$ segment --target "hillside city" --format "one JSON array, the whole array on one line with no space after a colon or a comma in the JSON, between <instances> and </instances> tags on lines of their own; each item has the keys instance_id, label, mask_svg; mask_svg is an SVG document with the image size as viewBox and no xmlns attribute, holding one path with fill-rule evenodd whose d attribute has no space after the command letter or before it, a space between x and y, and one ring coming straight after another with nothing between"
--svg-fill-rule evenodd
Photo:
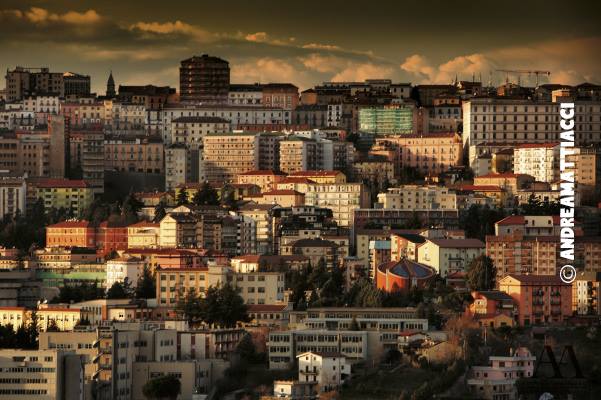
<instances>
[{"instance_id":1,"label":"hillside city","mask_svg":"<svg viewBox=\"0 0 601 400\"><path fill-rule=\"evenodd\" d=\"M334 81L301 90L293 82L239 83L230 81L230 62L214 55L200 54L179 62L179 86L129 85L107 70L105 93L91 93L91 76L80 73L19 66L7 70L5 89L0 92L0 399L184 400L251 399L385 399L406 400L445 399L597 399L601 383L601 86L591 83L522 85L510 75L496 88L479 77L438 84L399 83L377 77L360 82ZM561 232L560 107L560 102L574 103L574 151L567 159L575 164L575 278L569 283L559 277Z\"/></svg>"}]
</instances>

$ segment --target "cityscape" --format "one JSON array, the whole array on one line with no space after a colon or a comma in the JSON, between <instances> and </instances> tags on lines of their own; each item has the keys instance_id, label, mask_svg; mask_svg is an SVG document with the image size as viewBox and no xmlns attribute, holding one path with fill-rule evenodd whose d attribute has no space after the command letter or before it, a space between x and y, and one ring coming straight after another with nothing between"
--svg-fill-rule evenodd
<instances>
[{"instance_id":1,"label":"cityscape","mask_svg":"<svg viewBox=\"0 0 601 400\"><path fill-rule=\"evenodd\" d=\"M489 38L478 37L486 22L468 9L469 0L443 18L424 5L381 2L380 9L358 11L367 5L340 3L290 5L232 1L228 17L222 5L173 1L173 5L87 1L82 9L67 2L9 1L0 7L0 68L6 68L4 85L0 82L0 399L73 400L431 400L593 400L601 389L601 83L599 5L579 4L559 15L559 2L549 1L547 10L525 4L510 33L502 16L492 17ZM563 38L552 29L560 20L574 32ZM269 4L273 19L262 11Z\"/></svg>"}]
</instances>

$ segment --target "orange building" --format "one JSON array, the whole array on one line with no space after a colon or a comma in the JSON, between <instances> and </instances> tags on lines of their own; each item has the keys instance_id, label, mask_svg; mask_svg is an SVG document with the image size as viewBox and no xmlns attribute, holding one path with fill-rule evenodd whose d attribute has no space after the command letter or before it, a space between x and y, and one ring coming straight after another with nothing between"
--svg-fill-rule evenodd
<instances>
[{"instance_id":1,"label":"orange building","mask_svg":"<svg viewBox=\"0 0 601 400\"><path fill-rule=\"evenodd\" d=\"M124 225L112 223L108 221L104 221L98 226L96 236L96 245L101 255L106 255L110 253L114 250L124 250L128 248L128 227Z\"/></svg>"},{"instance_id":2,"label":"orange building","mask_svg":"<svg viewBox=\"0 0 601 400\"><path fill-rule=\"evenodd\" d=\"M561 324L567 320L572 314L572 288L571 284L564 283L559 276L553 275L518 275L510 274L499 281L499 290L506 293L513 298L517 306L517 312L515 316L516 322L520 325Z\"/></svg>"},{"instance_id":3,"label":"orange building","mask_svg":"<svg viewBox=\"0 0 601 400\"><path fill-rule=\"evenodd\" d=\"M255 201L259 204L277 204L283 207L289 207L300 206L305 204L305 194L295 190L283 189L278 190L273 190L263 193L259 196L251 196L248 198Z\"/></svg>"},{"instance_id":4,"label":"orange building","mask_svg":"<svg viewBox=\"0 0 601 400\"><path fill-rule=\"evenodd\" d=\"M428 266L406 259L385 263L378 266L376 274L376 283L378 288L387 292L402 291L407 291L414 287L423 288L435 275L435 270Z\"/></svg>"},{"instance_id":5,"label":"orange building","mask_svg":"<svg viewBox=\"0 0 601 400\"><path fill-rule=\"evenodd\" d=\"M290 111L295 109L299 101L298 87L289 83L271 83L262 85L262 105L267 108L271 107L275 107Z\"/></svg>"},{"instance_id":6,"label":"orange building","mask_svg":"<svg viewBox=\"0 0 601 400\"><path fill-rule=\"evenodd\" d=\"M277 183L284 179L286 175L280 172L276 172L271 170L258 170L254 171L251 171L239 174L237 177L237 184L251 184L259 186L261 189L261 191L267 191L275 189Z\"/></svg>"},{"instance_id":7,"label":"orange building","mask_svg":"<svg viewBox=\"0 0 601 400\"><path fill-rule=\"evenodd\" d=\"M90 225L89 221L83 220L79 221L64 221L46 227L46 247L96 247L96 235L95 228Z\"/></svg>"},{"instance_id":8,"label":"orange building","mask_svg":"<svg viewBox=\"0 0 601 400\"><path fill-rule=\"evenodd\" d=\"M471 293L474 300L467 310L468 314L477 321L482 326L496 327L501 326L513 326L515 323L514 317L516 313L517 309L513 298L506 293L499 291L475 291Z\"/></svg>"},{"instance_id":9,"label":"orange building","mask_svg":"<svg viewBox=\"0 0 601 400\"><path fill-rule=\"evenodd\" d=\"M300 171L292 172L287 176L290 178L305 178L311 181L318 183L346 183L346 178L345 174L339 171L329 170L307 170L305 171Z\"/></svg>"}]
</instances>

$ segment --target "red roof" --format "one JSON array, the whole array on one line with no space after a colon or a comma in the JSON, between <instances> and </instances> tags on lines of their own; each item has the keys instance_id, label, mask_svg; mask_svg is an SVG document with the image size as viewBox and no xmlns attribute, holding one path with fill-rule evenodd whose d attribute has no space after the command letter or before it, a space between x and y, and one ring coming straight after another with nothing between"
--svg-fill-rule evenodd
<instances>
[{"instance_id":1,"label":"red roof","mask_svg":"<svg viewBox=\"0 0 601 400\"><path fill-rule=\"evenodd\" d=\"M86 188L87 186L86 181L82 180L54 179L51 178L47 179L42 179L38 180L33 184L39 188Z\"/></svg>"},{"instance_id":2,"label":"red roof","mask_svg":"<svg viewBox=\"0 0 601 400\"><path fill-rule=\"evenodd\" d=\"M483 178L516 178L520 176L522 174L506 173L490 173L485 175L479 176L478 176L474 179Z\"/></svg>"},{"instance_id":3,"label":"red roof","mask_svg":"<svg viewBox=\"0 0 601 400\"><path fill-rule=\"evenodd\" d=\"M247 263L251 262L255 263L260 261L261 257L261 255L257 255L250 254L246 255L243 255L232 258L232 260L239 260L243 262L247 262Z\"/></svg>"},{"instance_id":4,"label":"red roof","mask_svg":"<svg viewBox=\"0 0 601 400\"><path fill-rule=\"evenodd\" d=\"M268 304L261 305L255 304L253 305L248 305L247 308L249 313L256 312L281 312L285 310L288 306L287 304L275 305L266 305Z\"/></svg>"},{"instance_id":5,"label":"red roof","mask_svg":"<svg viewBox=\"0 0 601 400\"><path fill-rule=\"evenodd\" d=\"M307 178L303 177L286 177L288 178L284 178L282 181L278 182L278 184L285 183L315 183L315 182Z\"/></svg>"},{"instance_id":6,"label":"red roof","mask_svg":"<svg viewBox=\"0 0 601 400\"><path fill-rule=\"evenodd\" d=\"M328 170L308 170L306 171L299 171L293 172L288 175L291 177L296 177L325 176L336 176L342 173L338 171Z\"/></svg>"},{"instance_id":7,"label":"red roof","mask_svg":"<svg viewBox=\"0 0 601 400\"><path fill-rule=\"evenodd\" d=\"M135 223L128 226L129 227L159 227L160 225L159 223L155 223L147 221L141 221L136 223Z\"/></svg>"},{"instance_id":8,"label":"red roof","mask_svg":"<svg viewBox=\"0 0 601 400\"><path fill-rule=\"evenodd\" d=\"M513 215L504 218L496 223L498 225L523 225L525 222L525 216ZM560 223L560 217L556 215L554 215L553 217L552 215L554 225L559 225Z\"/></svg>"},{"instance_id":9,"label":"red roof","mask_svg":"<svg viewBox=\"0 0 601 400\"><path fill-rule=\"evenodd\" d=\"M547 284L556 285L571 285L571 284L563 282L561 278L557 275L528 275L508 274L507 277L510 277L519 281L522 283L541 285Z\"/></svg>"},{"instance_id":10,"label":"red roof","mask_svg":"<svg viewBox=\"0 0 601 400\"><path fill-rule=\"evenodd\" d=\"M46 228L86 228L90 227L90 225L89 221L85 220L80 220L82 221L64 221L51 225L50 225Z\"/></svg>"}]
</instances>

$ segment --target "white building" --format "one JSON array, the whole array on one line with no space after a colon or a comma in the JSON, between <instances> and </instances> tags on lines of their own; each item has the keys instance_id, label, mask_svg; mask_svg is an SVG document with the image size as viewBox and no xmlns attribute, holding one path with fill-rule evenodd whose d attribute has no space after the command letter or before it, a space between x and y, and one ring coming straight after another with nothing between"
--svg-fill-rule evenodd
<instances>
[{"instance_id":1,"label":"white building","mask_svg":"<svg viewBox=\"0 0 601 400\"><path fill-rule=\"evenodd\" d=\"M519 174L525 174L533 176L537 182L551 182L556 181L559 177L559 159L560 145L557 143L544 143L542 144L522 144L514 148L514 173Z\"/></svg>"},{"instance_id":2,"label":"white building","mask_svg":"<svg viewBox=\"0 0 601 400\"><path fill-rule=\"evenodd\" d=\"M202 146L204 136L207 134L217 134L230 132L230 125L228 120L218 117L203 117L181 117L173 119L171 123L171 131L172 135L171 139L171 143L182 143L193 146Z\"/></svg>"},{"instance_id":3,"label":"white building","mask_svg":"<svg viewBox=\"0 0 601 400\"><path fill-rule=\"evenodd\" d=\"M3 217L7 215L15 215L18 210L22 214L24 214L26 210L26 193L27 191L25 177L18 177L4 176L0 175L0 217Z\"/></svg>"},{"instance_id":4,"label":"white building","mask_svg":"<svg viewBox=\"0 0 601 400\"><path fill-rule=\"evenodd\" d=\"M509 356L494 356L488 357L492 366L476 366L472 367L472 376L467 382L473 392L478 398L490 400L504 399L505 400L514 400L518 398L517 388L515 384L518 379L532 377L534 370L536 359L527 348L521 347Z\"/></svg>"},{"instance_id":5,"label":"white building","mask_svg":"<svg viewBox=\"0 0 601 400\"><path fill-rule=\"evenodd\" d=\"M263 94L263 89L261 84L256 83L254 84L230 84L230 87L228 95L228 104L234 106L259 106L262 104Z\"/></svg>"},{"instance_id":6,"label":"white building","mask_svg":"<svg viewBox=\"0 0 601 400\"><path fill-rule=\"evenodd\" d=\"M351 371L351 364L346 362L346 357L342 354L338 352L314 352L310 351L297 356L298 362L299 382L316 382L318 386L318 392L322 393L334 390L340 387L345 380L350 377Z\"/></svg>"},{"instance_id":7,"label":"white building","mask_svg":"<svg viewBox=\"0 0 601 400\"><path fill-rule=\"evenodd\" d=\"M126 279L135 287L143 272L144 267L144 263L140 258L125 256L107 261L106 265L107 281L107 288L110 288L114 284L118 282L123 283Z\"/></svg>"},{"instance_id":8,"label":"white building","mask_svg":"<svg viewBox=\"0 0 601 400\"><path fill-rule=\"evenodd\" d=\"M327 127L338 127L341 125L342 113L342 104L328 104L327 113Z\"/></svg>"},{"instance_id":9,"label":"white building","mask_svg":"<svg viewBox=\"0 0 601 400\"><path fill-rule=\"evenodd\" d=\"M173 190L179 186L187 182L188 170L188 151L184 146L178 145L180 146L172 146L165 148L165 186L166 190Z\"/></svg>"}]
</instances>

